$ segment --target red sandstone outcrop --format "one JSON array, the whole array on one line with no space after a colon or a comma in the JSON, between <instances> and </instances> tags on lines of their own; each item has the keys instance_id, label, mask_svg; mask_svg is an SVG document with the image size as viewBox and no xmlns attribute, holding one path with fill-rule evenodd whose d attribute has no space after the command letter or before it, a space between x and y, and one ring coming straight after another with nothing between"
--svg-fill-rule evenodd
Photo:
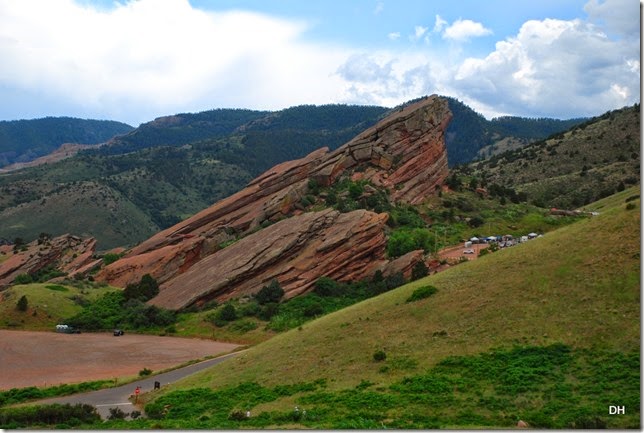
<instances>
[{"instance_id":1,"label":"red sandstone outcrop","mask_svg":"<svg viewBox=\"0 0 644 433\"><path fill-rule=\"evenodd\" d=\"M27 244L16 252L5 252L8 258L0 264L0 288L9 285L19 274L33 274L46 267L51 266L70 274L92 262L97 242L92 238L84 239L67 234L51 239L43 239Z\"/></svg>"},{"instance_id":2,"label":"red sandstone outcrop","mask_svg":"<svg viewBox=\"0 0 644 433\"><path fill-rule=\"evenodd\" d=\"M316 279L322 275L341 280L365 277L387 264L384 258L384 224L386 216L364 211L343 214L330 210L301 214L298 203L308 192L310 179L324 186L330 185L343 176L356 176L370 181L377 187L388 189L393 201L417 204L436 191L448 175L444 133L451 116L446 100L433 96L400 109L331 153L327 148L320 149L301 159L279 164L250 182L246 188L180 223L157 234L134 248L124 257L103 269L96 278L121 287L138 280L148 272L161 283L161 292L151 303L172 308L179 308L214 298L221 300L256 292L272 278L277 278L289 297L308 291ZM408 271L418 258L414 256L412 260L396 262L403 271ZM222 250L222 245L238 238L243 238Z\"/></svg>"},{"instance_id":3,"label":"red sandstone outcrop","mask_svg":"<svg viewBox=\"0 0 644 433\"><path fill-rule=\"evenodd\" d=\"M384 276L390 276L401 272L408 281L411 277L413 267L419 262L424 262L424 250L414 250L400 257L385 263L381 270Z\"/></svg>"},{"instance_id":4,"label":"red sandstone outcrop","mask_svg":"<svg viewBox=\"0 0 644 433\"><path fill-rule=\"evenodd\" d=\"M383 229L388 215L359 210L342 214L330 209L307 213L277 223L259 232L252 234L198 262L188 270L160 287L160 294L150 302L155 305L172 309L179 309L197 302L204 302L210 299L224 300L252 294L273 279L277 279L283 288L287 298L306 292L319 277L326 276L339 281L357 280L371 275L382 261L386 240Z\"/></svg>"}]
</instances>

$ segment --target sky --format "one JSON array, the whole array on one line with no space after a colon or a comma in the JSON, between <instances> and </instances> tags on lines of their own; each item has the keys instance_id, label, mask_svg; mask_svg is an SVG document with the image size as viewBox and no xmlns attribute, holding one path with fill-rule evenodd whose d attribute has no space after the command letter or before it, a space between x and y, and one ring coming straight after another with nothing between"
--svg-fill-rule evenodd
<instances>
[{"instance_id":1,"label":"sky","mask_svg":"<svg viewBox=\"0 0 644 433\"><path fill-rule=\"evenodd\" d=\"M424 95L437 94L455 97L489 118L505 115L563 118L593 116L640 101L640 2L627 0L323 0L0 0L0 121L57 116L118 120L136 126L160 116L220 108L241 108L276 110L296 105L332 103L393 106Z\"/></svg>"}]
</instances>

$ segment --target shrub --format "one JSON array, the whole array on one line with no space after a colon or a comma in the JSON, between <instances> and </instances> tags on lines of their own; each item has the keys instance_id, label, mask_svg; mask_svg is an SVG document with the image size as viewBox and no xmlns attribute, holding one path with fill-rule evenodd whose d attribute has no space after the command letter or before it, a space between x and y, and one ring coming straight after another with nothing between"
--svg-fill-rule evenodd
<instances>
[{"instance_id":1,"label":"shrub","mask_svg":"<svg viewBox=\"0 0 644 433\"><path fill-rule=\"evenodd\" d=\"M392 258L399 257L409 252L422 249L426 252L433 251L435 244L435 240L433 235L428 229L420 228L411 229L403 228L392 231L387 244L387 255Z\"/></svg>"},{"instance_id":2,"label":"shrub","mask_svg":"<svg viewBox=\"0 0 644 433\"><path fill-rule=\"evenodd\" d=\"M144 376L150 376L148 375L152 374L152 370L148 369L149 368L145 368L139 371L139 376L143 377Z\"/></svg>"},{"instance_id":3,"label":"shrub","mask_svg":"<svg viewBox=\"0 0 644 433\"><path fill-rule=\"evenodd\" d=\"M469 220L468 225L470 225L472 227L479 227L485 223L485 222L482 218L478 216L475 216Z\"/></svg>"},{"instance_id":4,"label":"shrub","mask_svg":"<svg viewBox=\"0 0 644 433\"><path fill-rule=\"evenodd\" d=\"M254 301L251 301L239 307L238 310L239 316L247 317L258 316L258 313L259 315L261 309L258 303Z\"/></svg>"},{"instance_id":5,"label":"shrub","mask_svg":"<svg viewBox=\"0 0 644 433\"><path fill-rule=\"evenodd\" d=\"M257 323L250 320L243 320L232 323L230 326L231 331L236 331L242 333L248 332L253 330L257 328L258 327Z\"/></svg>"},{"instance_id":6,"label":"shrub","mask_svg":"<svg viewBox=\"0 0 644 433\"><path fill-rule=\"evenodd\" d=\"M277 303L266 303L261 309L258 315L260 319L267 321L269 320L279 312L279 304Z\"/></svg>"},{"instance_id":7,"label":"shrub","mask_svg":"<svg viewBox=\"0 0 644 433\"><path fill-rule=\"evenodd\" d=\"M377 350L373 355L373 360L377 362L380 362L385 360L386 358L386 353L382 350Z\"/></svg>"},{"instance_id":8,"label":"shrub","mask_svg":"<svg viewBox=\"0 0 644 433\"><path fill-rule=\"evenodd\" d=\"M5 428L12 426L11 428L39 426L47 425L51 426L55 426L74 419L82 423L92 423L100 420L100 416L97 412L95 407L87 404L77 404L73 406L69 404L61 405L57 403L52 405L30 406L14 408L0 412L0 427Z\"/></svg>"},{"instance_id":9,"label":"shrub","mask_svg":"<svg viewBox=\"0 0 644 433\"><path fill-rule=\"evenodd\" d=\"M116 420L123 419L128 415L123 411L117 407L113 408L109 409L110 414L108 417L109 420Z\"/></svg>"},{"instance_id":10,"label":"shrub","mask_svg":"<svg viewBox=\"0 0 644 433\"><path fill-rule=\"evenodd\" d=\"M264 305L268 303L272 303L279 302L283 295L284 295L284 291L281 287L276 279L274 279L266 286L262 287L259 292L255 296L256 300L260 305Z\"/></svg>"},{"instance_id":11,"label":"shrub","mask_svg":"<svg viewBox=\"0 0 644 433\"><path fill-rule=\"evenodd\" d=\"M144 274L138 284L131 284L127 285L123 292L126 299L137 299L144 302L153 298L159 293L159 289L157 281L149 274Z\"/></svg>"},{"instance_id":12,"label":"shrub","mask_svg":"<svg viewBox=\"0 0 644 433\"><path fill-rule=\"evenodd\" d=\"M107 266L111 264L120 259L121 256L119 254L111 253L106 253L103 257L103 262L104 266Z\"/></svg>"},{"instance_id":13,"label":"shrub","mask_svg":"<svg viewBox=\"0 0 644 433\"><path fill-rule=\"evenodd\" d=\"M427 298L435 293L439 290L435 287L430 285L431 286L423 286L415 289L411 296L405 302L412 302Z\"/></svg>"},{"instance_id":14,"label":"shrub","mask_svg":"<svg viewBox=\"0 0 644 433\"><path fill-rule=\"evenodd\" d=\"M20 274L14 279L13 283L16 284L29 284L33 282L33 279L31 275L24 273L25 274Z\"/></svg>"},{"instance_id":15,"label":"shrub","mask_svg":"<svg viewBox=\"0 0 644 433\"><path fill-rule=\"evenodd\" d=\"M309 305L305 308L303 312L304 316L309 317L314 317L324 313L324 309L323 307L320 303L316 302Z\"/></svg>"},{"instance_id":16,"label":"shrub","mask_svg":"<svg viewBox=\"0 0 644 433\"><path fill-rule=\"evenodd\" d=\"M65 287L60 285L50 284L51 285L46 285L45 287L50 290L64 292L68 292L69 290L69 289Z\"/></svg>"},{"instance_id":17,"label":"shrub","mask_svg":"<svg viewBox=\"0 0 644 433\"><path fill-rule=\"evenodd\" d=\"M27 311L28 307L28 301L26 295L23 295L18 301L16 306L19 311L23 312Z\"/></svg>"},{"instance_id":18,"label":"shrub","mask_svg":"<svg viewBox=\"0 0 644 433\"><path fill-rule=\"evenodd\" d=\"M246 413L241 410L237 409L232 411L231 411L228 417L229 420L236 421L243 421L247 419Z\"/></svg>"},{"instance_id":19,"label":"shrub","mask_svg":"<svg viewBox=\"0 0 644 433\"><path fill-rule=\"evenodd\" d=\"M423 261L420 261L416 263L412 269L412 280L416 280L424 277L428 275L429 271L427 267Z\"/></svg>"},{"instance_id":20,"label":"shrub","mask_svg":"<svg viewBox=\"0 0 644 433\"><path fill-rule=\"evenodd\" d=\"M224 306L219 312L218 316L221 320L229 322L237 319L237 312L235 308L231 303L228 303L224 305Z\"/></svg>"},{"instance_id":21,"label":"shrub","mask_svg":"<svg viewBox=\"0 0 644 433\"><path fill-rule=\"evenodd\" d=\"M320 277L315 283L314 293L315 293L323 297L341 296L343 291L342 285L338 283L334 280L330 278L326 277Z\"/></svg>"}]
</instances>

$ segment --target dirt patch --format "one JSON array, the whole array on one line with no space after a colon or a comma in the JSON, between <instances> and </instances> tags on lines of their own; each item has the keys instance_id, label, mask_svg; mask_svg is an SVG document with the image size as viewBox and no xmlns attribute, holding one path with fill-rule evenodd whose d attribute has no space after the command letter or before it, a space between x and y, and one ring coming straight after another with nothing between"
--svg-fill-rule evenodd
<instances>
[{"instance_id":1,"label":"dirt patch","mask_svg":"<svg viewBox=\"0 0 644 433\"><path fill-rule=\"evenodd\" d=\"M475 260L479 256L479 251L488 247L488 244L474 244L467 248L465 248L462 243L461 245L446 248L438 252L439 259L453 260L457 260L463 257L469 260ZM465 254L464 251L469 249L473 250L475 254Z\"/></svg>"},{"instance_id":2,"label":"dirt patch","mask_svg":"<svg viewBox=\"0 0 644 433\"><path fill-rule=\"evenodd\" d=\"M49 332L11 331L0 330L0 364L2 371L0 378L0 390L33 386L43 387L59 384L137 376L139 371L146 368L156 371L173 367L188 361L232 351L239 346L234 344L217 342L209 340L127 334L116 338L110 333L61 334Z\"/></svg>"}]
</instances>

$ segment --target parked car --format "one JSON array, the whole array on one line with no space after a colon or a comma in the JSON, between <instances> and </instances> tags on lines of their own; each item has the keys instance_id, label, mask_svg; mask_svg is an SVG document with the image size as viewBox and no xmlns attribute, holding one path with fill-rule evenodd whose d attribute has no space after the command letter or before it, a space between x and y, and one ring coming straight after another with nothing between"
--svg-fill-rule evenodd
<instances>
[{"instance_id":1,"label":"parked car","mask_svg":"<svg viewBox=\"0 0 644 433\"><path fill-rule=\"evenodd\" d=\"M56 332L62 333L73 334L79 334L81 333L80 329L72 327L68 325L56 325Z\"/></svg>"},{"instance_id":2,"label":"parked car","mask_svg":"<svg viewBox=\"0 0 644 433\"><path fill-rule=\"evenodd\" d=\"M124 334L123 330L117 329L115 329L113 333L114 336L120 336L124 335Z\"/></svg>"},{"instance_id":3,"label":"parked car","mask_svg":"<svg viewBox=\"0 0 644 433\"><path fill-rule=\"evenodd\" d=\"M465 254L475 254L475 251L472 249L467 249L462 252Z\"/></svg>"}]
</instances>

